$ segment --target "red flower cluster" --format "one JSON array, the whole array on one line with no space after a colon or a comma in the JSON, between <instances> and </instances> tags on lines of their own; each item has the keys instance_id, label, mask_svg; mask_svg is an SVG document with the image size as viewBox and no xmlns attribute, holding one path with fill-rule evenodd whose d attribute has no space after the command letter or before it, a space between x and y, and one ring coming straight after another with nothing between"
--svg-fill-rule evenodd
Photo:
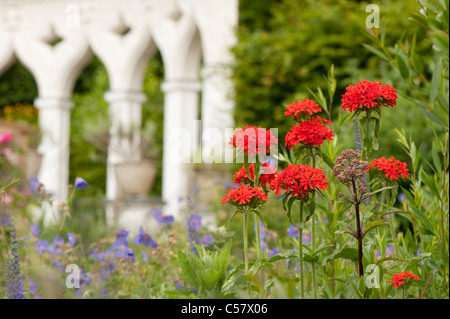
<instances>
[{"instance_id":1,"label":"red flower cluster","mask_svg":"<svg viewBox=\"0 0 450 319\"><path fill-rule=\"evenodd\" d=\"M326 177L322 169L314 168L307 165L293 165L289 164L287 168L275 175L275 177L271 183L271 189L276 191L277 196L283 190L290 195L300 199L307 196L310 191L315 189L324 190L328 187L329 181L326 181Z\"/></svg>"},{"instance_id":2,"label":"red flower cluster","mask_svg":"<svg viewBox=\"0 0 450 319\"><path fill-rule=\"evenodd\" d=\"M346 88L346 92L342 98L342 111L347 109L352 112L358 109L366 110L372 108L381 108L383 105L392 107L396 105L397 96L396 91L391 85L383 85L378 82L372 82L366 80L355 83L355 86L350 85Z\"/></svg>"},{"instance_id":3,"label":"red flower cluster","mask_svg":"<svg viewBox=\"0 0 450 319\"><path fill-rule=\"evenodd\" d=\"M259 185L265 187L263 186L269 185L274 178L275 177L276 169L274 166L270 165L266 162L264 162L261 169L261 173L259 177ZM250 179L248 178L247 173L245 168L245 164L235 173L234 178L234 184L247 183L253 183L254 179L254 164L252 163L249 167Z\"/></svg>"},{"instance_id":4,"label":"red flower cluster","mask_svg":"<svg viewBox=\"0 0 450 319\"><path fill-rule=\"evenodd\" d=\"M302 101L300 101L294 102L287 107L285 112L284 114L288 116L293 115L294 119L299 122L306 118L307 118L308 115L312 115L313 113L317 113L322 111L322 110L317 104L314 100L306 99Z\"/></svg>"},{"instance_id":5,"label":"red flower cluster","mask_svg":"<svg viewBox=\"0 0 450 319\"><path fill-rule=\"evenodd\" d=\"M373 168L377 168L380 171L385 173L385 176L391 180L397 180L400 175L405 178L410 175L407 168L407 164L403 162L397 160L392 157L389 160L384 157L380 157L382 158L372 160L366 172Z\"/></svg>"},{"instance_id":6,"label":"red flower cluster","mask_svg":"<svg viewBox=\"0 0 450 319\"><path fill-rule=\"evenodd\" d=\"M231 199L239 205L244 205L249 203L253 198L260 199L264 201L268 201L268 198L264 192L258 188L256 188L242 184L239 188L235 189L230 189L227 194L222 200L222 205L229 201Z\"/></svg>"},{"instance_id":7,"label":"red flower cluster","mask_svg":"<svg viewBox=\"0 0 450 319\"><path fill-rule=\"evenodd\" d=\"M252 156L256 154L267 154L270 150L270 149L275 147L278 142L278 140L273 134L271 130L267 130L260 127L255 127L247 125L245 128L237 130L229 142L234 148L242 149L245 155Z\"/></svg>"},{"instance_id":8,"label":"red flower cluster","mask_svg":"<svg viewBox=\"0 0 450 319\"><path fill-rule=\"evenodd\" d=\"M316 144L320 147L323 143L325 139L329 140L333 140L333 134L332 130L327 127L323 124L321 122L328 124L333 124L327 120L317 116L306 121L302 122L291 128L291 131L286 134L285 145L289 151L294 145L301 143L312 146L313 148Z\"/></svg>"},{"instance_id":9,"label":"red flower cluster","mask_svg":"<svg viewBox=\"0 0 450 319\"><path fill-rule=\"evenodd\" d=\"M419 277L418 277L412 273L405 271L406 272L401 272L392 276L392 280L389 280L390 283L393 284L395 289L404 284L406 279L408 278L412 278L415 280L419 280Z\"/></svg>"}]
</instances>

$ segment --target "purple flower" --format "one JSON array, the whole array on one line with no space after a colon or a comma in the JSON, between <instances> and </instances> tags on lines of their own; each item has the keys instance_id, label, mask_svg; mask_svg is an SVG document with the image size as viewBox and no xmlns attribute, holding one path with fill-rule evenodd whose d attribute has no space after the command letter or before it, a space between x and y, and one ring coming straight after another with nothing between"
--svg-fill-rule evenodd
<instances>
[{"instance_id":1,"label":"purple flower","mask_svg":"<svg viewBox=\"0 0 450 319\"><path fill-rule=\"evenodd\" d=\"M236 189L240 186L239 185L231 181L226 181L225 183L225 187L231 189Z\"/></svg>"},{"instance_id":2,"label":"purple flower","mask_svg":"<svg viewBox=\"0 0 450 319\"><path fill-rule=\"evenodd\" d=\"M423 249L417 249L416 254L416 256L419 256L422 252L423 254ZM419 264L424 265L424 261L422 260L417 263Z\"/></svg>"},{"instance_id":3,"label":"purple flower","mask_svg":"<svg viewBox=\"0 0 450 319\"><path fill-rule=\"evenodd\" d=\"M202 226L202 217L198 215L192 214L189 220L188 220L191 227L196 231L198 231Z\"/></svg>"},{"instance_id":4,"label":"purple flower","mask_svg":"<svg viewBox=\"0 0 450 319\"><path fill-rule=\"evenodd\" d=\"M108 288L105 287L101 288L100 293L100 297L103 298L107 297L107 289Z\"/></svg>"},{"instance_id":5,"label":"purple flower","mask_svg":"<svg viewBox=\"0 0 450 319\"><path fill-rule=\"evenodd\" d=\"M393 246L391 245L387 245L386 250L386 257L392 256L391 255L393 251Z\"/></svg>"},{"instance_id":6,"label":"purple flower","mask_svg":"<svg viewBox=\"0 0 450 319\"><path fill-rule=\"evenodd\" d=\"M18 249L17 242L15 225L12 223L10 223L10 252L8 261L6 266L7 274L6 279L7 295L9 299L25 299L24 293L25 293L21 272L20 259L18 253Z\"/></svg>"},{"instance_id":7,"label":"purple flower","mask_svg":"<svg viewBox=\"0 0 450 319\"><path fill-rule=\"evenodd\" d=\"M261 251L264 252L267 250L269 250L267 243L265 241L261 240Z\"/></svg>"},{"instance_id":8,"label":"purple flower","mask_svg":"<svg viewBox=\"0 0 450 319\"><path fill-rule=\"evenodd\" d=\"M163 213L158 209L154 209L151 213L152 215L157 221L159 225L164 224L169 225L174 222L174 216L170 215L163 215Z\"/></svg>"},{"instance_id":9,"label":"purple flower","mask_svg":"<svg viewBox=\"0 0 450 319\"><path fill-rule=\"evenodd\" d=\"M48 248L48 252L52 255L61 256L62 254L62 247L64 246L65 242L63 238L55 236L53 239L53 241Z\"/></svg>"},{"instance_id":10,"label":"purple flower","mask_svg":"<svg viewBox=\"0 0 450 319\"><path fill-rule=\"evenodd\" d=\"M35 245L35 247L38 253L41 254L47 251L49 245L48 241L44 240L38 239Z\"/></svg>"},{"instance_id":11,"label":"purple flower","mask_svg":"<svg viewBox=\"0 0 450 319\"><path fill-rule=\"evenodd\" d=\"M72 247L75 245L76 241L76 239L74 235L68 232L67 234L68 240L68 242L71 248Z\"/></svg>"},{"instance_id":12,"label":"purple flower","mask_svg":"<svg viewBox=\"0 0 450 319\"><path fill-rule=\"evenodd\" d=\"M302 235L302 240L304 244L310 244L312 240L312 237L310 233L308 232L303 232Z\"/></svg>"},{"instance_id":13,"label":"purple flower","mask_svg":"<svg viewBox=\"0 0 450 319\"><path fill-rule=\"evenodd\" d=\"M53 265L61 272L65 272L65 269L62 263L58 261L54 260L56 261L53 261Z\"/></svg>"},{"instance_id":14,"label":"purple flower","mask_svg":"<svg viewBox=\"0 0 450 319\"><path fill-rule=\"evenodd\" d=\"M37 224L33 224L30 229L30 231L32 235L37 237L39 234L41 230L40 228Z\"/></svg>"},{"instance_id":15,"label":"purple flower","mask_svg":"<svg viewBox=\"0 0 450 319\"><path fill-rule=\"evenodd\" d=\"M113 243L113 248L116 250L115 255L118 258L120 258L124 256L128 247L128 241L123 239L119 239Z\"/></svg>"},{"instance_id":16,"label":"purple flower","mask_svg":"<svg viewBox=\"0 0 450 319\"><path fill-rule=\"evenodd\" d=\"M0 224L4 226L8 226L10 222L10 216L11 218L10 214L6 213L8 214L0 214Z\"/></svg>"},{"instance_id":17,"label":"purple flower","mask_svg":"<svg viewBox=\"0 0 450 319\"><path fill-rule=\"evenodd\" d=\"M198 255L198 252L194 244L200 244L200 240L198 232L202 225L201 219L202 219L200 215L191 214L188 219L187 221L188 231L188 236L190 244L191 250L192 250L194 254Z\"/></svg>"},{"instance_id":18,"label":"purple flower","mask_svg":"<svg viewBox=\"0 0 450 319\"><path fill-rule=\"evenodd\" d=\"M407 201L407 197L405 193L401 192L398 196L397 199L400 204L404 203L403 202L403 201Z\"/></svg>"},{"instance_id":19,"label":"purple flower","mask_svg":"<svg viewBox=\"0 0 450 319\"><path fill-rule=\"evenodd\" d=\"M90 273L85 273L83 269L81 267L80 269L80 286L84 284L87 284L85 285L89 286L91 282L91 277Z\"/></svg>"},{"instance_id":20,"label":"purple flower","mask_svg":"<svg viewBox=\"0 0 450 319\"><path fill-rule=\"evenodd\" d=\"M126 262L131 261L129 262L133 262L135 261L134 252L131 248L127 248L127 249L124 256L124 261Z\"/></svg>"},{"instance_id":21,"label":"purple flower","mask_svg":"<svg viewBox=\"0 0 450 319\"><path fill-rule=\"evenodd\" d=\"M288 229L288 235L291 237L298 238L299 234L299 229L292 225L290 225Z\"/></svg>"},{"instance_id":22,"label":"purple flower","mask_svg":"<svg viewBox=\"0 0 450 319\"><path fill-rule=\"evenodd\" d=\"M147 253L143 251L141 254L142 254L142 259L144 264L147 263L148 259L148 255Z\"/></svg>"},{"instance_id":23,"label":"purple flower","mask_svg":"<svg viewBox=\"0 0 450 319\"><path fill-rule=\"evenodd\" d=\"M141 226L138 234L135 240L135 243L149 247L150 246L154 248L157 248L157 244L152 238L149 234L144 232L142 226Z\"/></svg>"},{"instance_id":24,"label":"purple flower","mask_svg":"<svg viewBox=\"0 0 450 319\"><path fill-rule=\"evenodd\" d=\"M212 244L213 240L212 236L207 234L204 234L202 238L203 245L207 245Z\"/></svg>"},{"instance_id":25,"label":"purple flower","mask_svg":"<svg viewBox=\"0 0 450 319\"><path fill-rule=\"evenodd\" d=\"M37 282L32 280L33 279L29 279L29 289L30 293L34 293L38 290L38 286L39 287Z\"/></svg>"},{"instance_id":26,"label":"purple flower","mask_svg":"<svg viewBox=\"0 0 450 319\"><path fill-rule=\"evenodd\" d=\"M116 238L119 240L124 239L122 240L126 240L128 236L128 232L127 231L123 229L119 229L116 235Z\"/></svg>"},{"instance_id":27,"label":"purple flower","mask_svg":"<svg viewBox=\"0 0 450 319\"><path fill-rule=\"evenodd\" d=\"M269 259L274 256L278 254L279 252L280 254L280 249L277 247L276 247L270 251L267 258Z\"/></svg>"},{"instance_id":28,"label":"purple flower","mask_svg":"<svg viewBox=\"0 0 450 319\"><path fill-rule=\"evenodd\" d=\"M29 180L30 186L29 186L31 191L32 190L33 192L37 192L39 188L40 184L40 183L37 176L33 178L32 178Z\"/></svg>"},{"instance_id":29,"label":"purple flower","mask_svg":"<svg viewBox=\"0 0 450 319\"><path fill-rule=\"evenodd\" d=\"M87 186L87 182L82 178L80 177L76 177L75 182L75 186L78 190L82 190L83 189Z\"/></svg>"}]
</instances>

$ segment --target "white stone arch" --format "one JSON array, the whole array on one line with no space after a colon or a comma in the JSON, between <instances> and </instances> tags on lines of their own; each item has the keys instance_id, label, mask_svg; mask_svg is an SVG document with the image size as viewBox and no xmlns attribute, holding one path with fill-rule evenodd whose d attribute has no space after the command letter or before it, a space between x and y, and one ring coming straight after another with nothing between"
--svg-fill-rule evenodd
<instances>
[{"instance_id":1,"label":"white stone arch","mask_svg":"<svg viewBox=\"0 0 450 319\"><path fill-rule=\"evenodd\" d=\"M188 195L187 173L181 164L173 166L169 161L170 131L174 128L184 128L193 136L193 143L189 146L191 153L197 148L197 128L195 123L199 110L199 92L202 91L202 119L204 127L226 128L233 125L232 114L233 103L229 98L229 80L223 71L232 60L229 50L235 41L234 28L237 24L238 0L33 0L0 0L0 73L5 71L17 57L32 73L38 86L39 94L34 104L40 109L40 125L46 135L41 146L44 157L40 178L57 201L67 200L69 141L71 98L76 79L94 54L99 58L108 71L110 87L104 98L109 102L112 125L111 132L113 141L118 126L131 128L141 124L141 106L145 99L142 89L143 78L147 63L158 48L163 58L165 73L165 80L162 86L165 97L163 180L163 199L168 203L169 213L177 213L178 197ZM114 201L120 196L111 166L124 159L110 151L108 160L107 199ZM63 40L55 46L48 44L57 37ZM203 55L203 65L199 65Z\"/></svg>"}]
</instances>

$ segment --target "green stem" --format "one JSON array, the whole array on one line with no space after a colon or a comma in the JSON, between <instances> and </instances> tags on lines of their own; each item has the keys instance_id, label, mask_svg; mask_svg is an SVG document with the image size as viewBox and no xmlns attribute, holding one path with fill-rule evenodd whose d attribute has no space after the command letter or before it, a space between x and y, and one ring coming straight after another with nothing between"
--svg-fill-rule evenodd
<instances>
[{"instance_id":1,"label":"green stem","mask_svg":"<svg viewBox=\"0 0 450 319\"><path fill-rule=\"evenodd\" d=\"M386 191L387 209L388 207L389 221L391 234L395 251L395 256L398 260L399 258L399 254L397 240L396 235L394 229L394 223L393 218L391 213L390 215L391 209L391 201L390 190L388 190Z\"/></svg>"},{"instance_id":2,"label":"green stem","mask_svg":"<svg viewBox=\"0 0 450 319\"><path fill-rule=\"evenodd\" d=\"M261 244L261 237L259 220L257 215L255 214L255 219L256 235L256 239L257 245L256 243L257 254L257 258L261 258L262 253ZM259 270L260 286L260 299L264 298L264 269Z\"/></svg>"},{"instance_id":3,"label":"green stem","mask_svg":"<svg viewBox=\"0 0 450 319\"><path fill-rule=\"evenodd\" d=\"M250 287L248 281L248 269L249 271L248 255L248 212L244 212L243 230L244 242L244 258L245 270L245 274L247 285L248 294L250 294Z\"/></svg>"},{"instance_id":4,"label":"green stem","mask_svg":"<svg viewBox=\"0 0 450 319\"><path fill-rule=\"evenodd\" d=\"M316 279L315 265L314 261L312 264L311 262L312 270L312 279L313 297L315 299L317 299ZM315 217L313 214L312 218L311 223L312 221L312 241L311 243L312 251L315 252Z\"/></svg>"},{"instance_id":5,"label":"green stem","mask_svg":"<svg viewBox=\"0 0 450 319\"><path fill-rule=\"evenodd\" d=\"M62 232L65 222L67 214L68 213L64 211L64 207L62 210L63 216L61 223L57 231L57 233L55 239L54 245L51 257L52 262L53 264L54 258L54 254L57 248L57 243L61 232Z\"/></svg>"},{"instance_id":6,"label":"green stem","mask_svg":"<svg viewBox=\"0 0 450 319\"><path fill-rule=\"evenodd\" d=\"M260 226L258 216L255 214L254 213L255 218L256 236L256 242L257 256L260 257L262 252L261 251L261 243Z\"/></svg>"},{"instance_id":7,"label":"green stem","mask_svg":"<svg viewBox=\"0 0 450 319\"><path fill-rule=\"evenodd\" d=\"M299 263L299 272L300 292L300 298L304 300L304 292L303 271L303 246L302 237L303 227L299 227L298 245ZM299 224L300 225L302 224L303 220L303 204L304 203L300 202Z\"/></svg>"},{"instance_id":8,"label":"green stem","mask_svg":"<svg viewBox=\"0 0 450 319\"><path fill-rule=\"evenodd\" d=\"M315 267L315 262L311 263L312 269L312 280L313 298L317 300L317 285ZM311 230L311 243L312 251L315 252L315 225L315 211L312 216L311 223L312 223ZM315 168L315 157L313 154L312 159L312 167Z\"/></svg>"}]
</instances>

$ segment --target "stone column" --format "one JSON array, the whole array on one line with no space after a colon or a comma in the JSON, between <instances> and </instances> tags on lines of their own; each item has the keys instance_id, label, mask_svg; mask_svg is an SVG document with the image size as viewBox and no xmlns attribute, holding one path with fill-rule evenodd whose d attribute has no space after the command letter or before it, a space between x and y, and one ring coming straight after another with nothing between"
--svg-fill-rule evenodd
<instances>
[{"instance_id":1,"label":"stone column","mask_svg":"<svg viewBox=\"0 0 450 319\"><path fill-rule=\"evenodd\" d=\"M164 134L163 157L163 175L162 196L165 203L165 212L171 214L177 214L179 210L180 199L188 195L189 191L189 187L194 187L189 185L189 163L195 162L194 153L198 147L199 132L198 131L198 114L199 92L201 88L200 82L196 80L176 79L172 80L166 80L162 85L162 89L165 94L164 115Z\"/></svg>"},{"instance_id":2,"label":"stone column","mask_svg":"<svg viewBox=\"0 0 450 319\"><path fill-rule=\"evenodd\" d=\"M69 165L70 146L70 112L73 106L73 102L66 98L55 98L43 97L35 99L35 105L39 112L39 124L42 135L41 143L38 150L43 156L42 162L39 175L39 179L45 186L46 191L55 199L59 202L67 201L68 193Z\"/></svg>"},{"instance_id":3,"label":"stone column","mask_svg":"<svg viewBox=\"0 0 450 319\"><path fill-rule=\"evenodd\" d=\"M114 164L122 162L126 160L130 160L130 158L124 158L124 154L118 149L119 145L122 145L118 135L119 128L120 129L126 132L135 131L141 126L142 118L141 106L146 100L146 96L142 92L124 91L108 91L105 95L105 100L109 103L109 107L111 122L110 134L111 134L108 154L107 171L107 185L106 196L108 200L113 200L121 198L122 195L114 173ZM139 145L133 145L136 149L139 150ZM133 160L137 160L140 158L133 158ZM137 152L133 154L139 154Z\"/></svg>"},{"instance_id":4,"label":"stone column","mask_svg":"<svg viewBox=\"0 0 450 319\"><path fill-rule=\"evenodd\" d=\"M203 85L202 92L202 127L204 132L209 128L213 128L220 129L223 133L225 128L234 128L234 122L233 112L234 108L234 101L232 95L233 89L230 77L230 69L225 65L217 64L205 65L202 70Z\"/></svg>"},{"instance_id":5,"label":"stone column","mask_svg":"<svg viewBox=\"0 0 450 319\"><path fill-rule=\"evenodd\" d=\"M182 162L192 162L192 155L197 146L198 132L197 126L198 110L198 92L202 88L198 80L200 59L201 61L201 46L200 35L194 21L191 6L189 1L168 0L163 2L157 11L149 11L149 25L153 38L161 53L163 59L165 71L165 81L161 88L165 94L164 126L163 165L163 187L162 196L165 203L164 212L178 216L180 209L180 199L188 195L189 167Z\"/></svg>"},{"instance_id":6,"label":"stone column","mask_svg":"<svg viewBox=\"0 0 450 319\"><path fill-rule=\"evenodd\" d=\"M54 201L55 206L61 202L66 202L68 198L69 170L70 122L70 111L73 106L71 99L73 88L77 78L84 66L88 63L92 56L86 37L80 30L70 30L49 19L39 19L40 15L34 14L30 11L24 11L23 23L13 37L13 45L17 57L32 73L37 83L39 95L35 101L35 105L39 110L39 125L42 132L42 140L38 151L43 155L39 176L40 181L42 182ZM58 35L64 39L54 47L48 43ZM53 216L47 212L47 222L54 222ZM43 16L48 14L45 7L39 9Z\"/></svg>"}]
</instances>

